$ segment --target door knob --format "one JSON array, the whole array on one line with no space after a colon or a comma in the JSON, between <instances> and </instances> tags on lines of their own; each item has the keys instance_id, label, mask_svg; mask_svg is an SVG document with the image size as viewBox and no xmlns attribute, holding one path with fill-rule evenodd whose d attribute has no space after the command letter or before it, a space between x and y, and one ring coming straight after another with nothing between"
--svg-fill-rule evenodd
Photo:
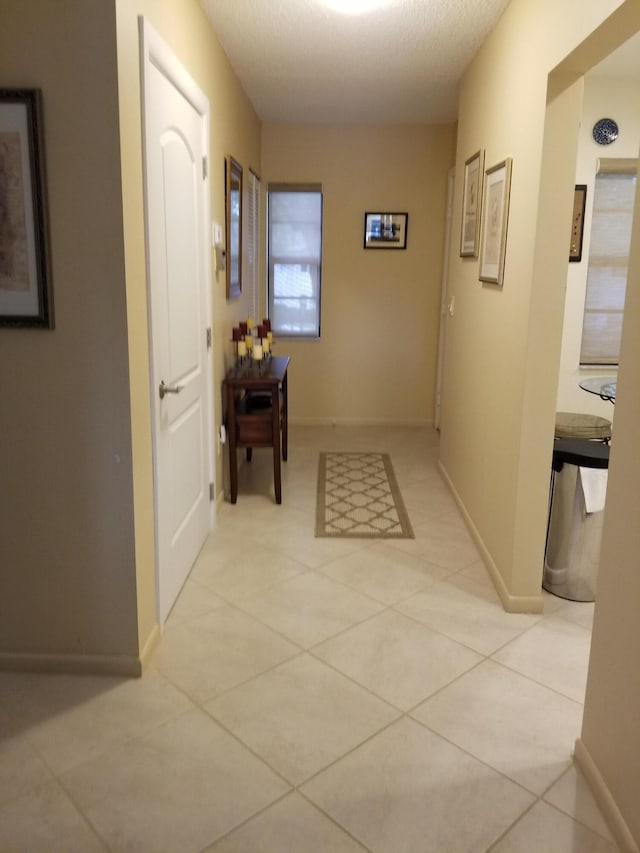
<instances>
[{"instance_id":1,"label":"door knob","mask_svg":"<svg viewBox=\"0 0 640 853\"><path fill-rule=\"evenodd\" d=\"M172 387L165 384L164 380L161 380L159 387L159 394L161 401L168 394L178 394L183 390L184 386L182 385L177 385Z\"/></svg>"}]
</instances>

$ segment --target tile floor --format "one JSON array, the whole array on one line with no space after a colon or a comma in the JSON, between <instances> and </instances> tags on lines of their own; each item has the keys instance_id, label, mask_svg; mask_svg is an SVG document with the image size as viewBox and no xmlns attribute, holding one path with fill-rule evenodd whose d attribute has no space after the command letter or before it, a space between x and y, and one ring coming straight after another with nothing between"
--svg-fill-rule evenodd
<instances>
[{"instance_id":1,"label":"tile floor","mask_svg":"<svg viewBox=\"0 0 640 853\"><path fill-rule=\"evenodd\" d=\"M166 626L152 663L140 680L0 673L0 852L5 853L124 851L192 853L415 853L471 851L501 853L600 853L617 850L585 783L572 764L571 753L580 730L593 605L568 603L545 594L545 616L505 614L437 468L438 437L431 429L292 428L281 507L273 502L269 451L259 451L242 474L237 506L225 504ZM375 541L314 539L315 491L319 450L389 451L416 535L414 540Z\"/></svg>"}]
</instances>

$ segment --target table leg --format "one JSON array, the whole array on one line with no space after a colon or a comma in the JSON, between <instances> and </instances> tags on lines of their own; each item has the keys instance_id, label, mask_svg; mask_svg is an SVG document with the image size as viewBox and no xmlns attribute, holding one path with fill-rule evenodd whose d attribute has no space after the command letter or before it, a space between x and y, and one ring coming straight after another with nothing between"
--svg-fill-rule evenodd
<instances>
[{"instance_id":1,"label":"table leg","mask_svg":"<svg viewBox=\"0 0 640 853\"><path fill-rule=\"evenodd\" d=\"M288 385L287 374L285 373L282 384L282 457L285 462L287 460L288 450Z\"/></svg>"},{"instance_id":2,"label":"table leg","mask_svg":"<svg viewBox=\"0 0 640 853\"><path fill-rule=\"evenodd\" d=\"M281 504L282 500L281 491L280 432L280 408L279 389L277 385L272 389L272 427L273 449L274 471L274 486L276 503Z\"/></svg>"},{"instance_id":3,"label":"table leg","mask_svg":"<svg viewBox=\"0 0 640 853\"><path fill-rule=\"evenodd\" d=\"M230 500L232 504L236 504L237 500L238 483L237 470L236 443L235 397L235 393L232 385L227 385L227 421L228 443L230 478Z\"/></svg>"}]
</instances>

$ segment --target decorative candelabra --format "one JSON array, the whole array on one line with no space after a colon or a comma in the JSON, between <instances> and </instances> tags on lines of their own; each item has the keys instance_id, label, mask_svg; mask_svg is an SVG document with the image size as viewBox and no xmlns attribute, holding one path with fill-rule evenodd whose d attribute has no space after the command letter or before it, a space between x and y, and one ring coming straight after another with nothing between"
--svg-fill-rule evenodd
<instances>
[{"instance_id":1,"label":"decorative candelabra","mask_svg":"<svg viewBox=\"0 0 640 853\"><path fill-rule=\"evenodd\" d=\"M252 318L248 318L247 321L240 322L238 326L232 329L232 340L235 346L236 362L237 367L244 367L246 363L257 363L259 372L263 361L268 360L272 357L273 336L269 319L263 319L262 323L256 326Z\"/></svg>"}]
</instances>

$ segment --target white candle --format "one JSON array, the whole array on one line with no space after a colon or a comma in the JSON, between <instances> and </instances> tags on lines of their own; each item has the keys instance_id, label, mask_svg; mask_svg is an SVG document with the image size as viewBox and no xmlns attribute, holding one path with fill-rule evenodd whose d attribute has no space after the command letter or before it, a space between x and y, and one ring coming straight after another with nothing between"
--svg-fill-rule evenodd
<instances>
[{"instance_id":1,"label":"white candle","mask_svg":"<svg viewBox=\"0 0 640 853\"><path fill-rule=\"evenodd\" d=\"M262 345L263 353L265 354L269 353L270 349L270 343L267 337L263 338L262 339Z\"/></svg>"},{"instance_id":2,"label":"white candle","mask_svg":"<svg viewBox=\"0 0 640 853\"><path fill-rule=\"evenodd\" d=\"M273 334L270 330L267 334L267 336L270 346L273 341Z\"/></svg>"},{"instance_id":3,"label":"white candle","mask_svg":"<svg viewBox=\"0 0 640 853\"><path fill-rule=\"evenodd\" d=\"M247 352L247 346L245 342L246 341L239 341L238 344L238 357L242 357L246 356Z\"/></svg>"},{"instance_id":4,"label":"white candle","mask_svg":"<svg viewBox=\"0 0 640 853\"><path fill-rule=\"evenodd\" d=\"M253 347L253 356L254 360L260 361L263 356L263 349L261 344L256 343Z\"/></svg>"}]
</instances>

